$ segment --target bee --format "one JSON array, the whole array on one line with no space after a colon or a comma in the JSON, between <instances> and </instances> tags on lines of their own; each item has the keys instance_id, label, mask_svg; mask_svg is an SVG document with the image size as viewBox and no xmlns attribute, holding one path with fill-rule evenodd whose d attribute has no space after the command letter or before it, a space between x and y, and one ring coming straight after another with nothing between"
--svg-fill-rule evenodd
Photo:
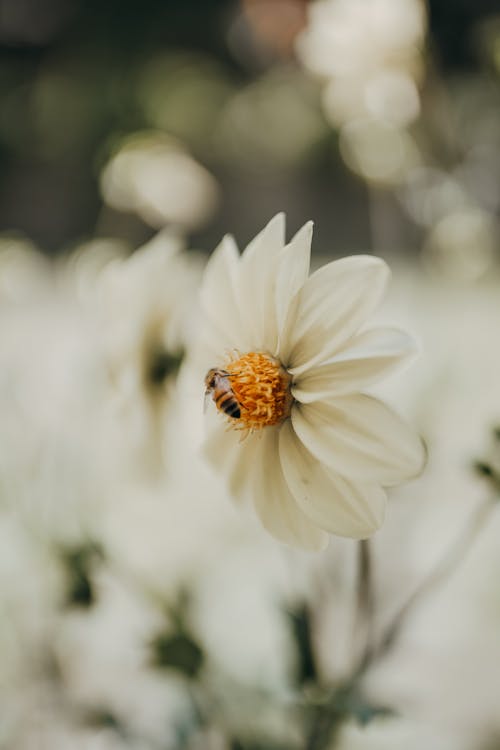
<instances>
[{"instance_id":1,"label":"bee","mask_svg":"<svg viewBox=\"0 0 500 750\"><path fill-rule=\"evenodd\" d=\"M211 393L214 402L219 410L223 412L229 417L238 420L241 416L241 411L240 406L233 392L230 381L232 375L228 372L222 369L212 368L208 372L205 378L206 389L205 394L206 398Z\"/></svg>"}]
</instances>

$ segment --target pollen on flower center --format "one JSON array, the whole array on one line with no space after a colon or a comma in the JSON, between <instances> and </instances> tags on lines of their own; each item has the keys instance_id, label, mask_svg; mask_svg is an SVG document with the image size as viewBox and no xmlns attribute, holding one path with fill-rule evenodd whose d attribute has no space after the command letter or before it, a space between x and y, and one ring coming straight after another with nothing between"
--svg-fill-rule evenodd
<instances>
[{"instance_id":1,"label":"pollen on flower center","mask_svg":"<svg viewBox=\"0 0 500 750\"><path fill-rule=\"evenodd\" d=\"M241 415L238 421L241 427L249 429L257 429L278 424L289 416L293 399L290 390L291 377L282 366L280 362L269 355L258 352L250 352L230 361L224 368L230 374L231 388L241 410Z\"/></svg>"}]
</instances>

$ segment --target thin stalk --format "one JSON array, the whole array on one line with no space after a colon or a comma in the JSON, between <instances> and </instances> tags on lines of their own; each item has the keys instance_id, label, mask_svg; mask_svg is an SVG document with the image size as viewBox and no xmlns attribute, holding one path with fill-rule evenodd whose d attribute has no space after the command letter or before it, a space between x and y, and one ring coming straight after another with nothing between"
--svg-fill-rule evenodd
<instances>
[{"instance_id":1,"label":"thin stalk","mask_svg":"<svg viewBox=\"0 0 500 750\"><path fill-rule=\"evenodd\" d=\"M418 603L428 594L437 588L453 575L459 566L466 558L473 547L476 540L485 526L496 504L491 498L481 503L468 520L461 532L448 549L446 553L430 574L417 587L407 601L403 604L386 631L380 643L369 656L369 661L380 656L389 650L398 636L408 616Z\"/></svg>"}]
</instances>

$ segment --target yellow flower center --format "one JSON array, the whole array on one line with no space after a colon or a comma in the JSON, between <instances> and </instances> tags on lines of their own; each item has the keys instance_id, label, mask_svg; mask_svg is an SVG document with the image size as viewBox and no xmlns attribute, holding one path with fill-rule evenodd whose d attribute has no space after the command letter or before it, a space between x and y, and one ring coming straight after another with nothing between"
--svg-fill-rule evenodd
<instances>
[{"instance_id":1,"label":"yellow flower center","mask_svg":"<svg viewBox=\"0 0 500 750\"><path fill-rule=\"evenodd\" d=\"M240 419L231 421L234 426L252 430L278 424L289 416L293 399L290 390L291 378L278 360L266 354L258 352L250 352L230 361L224 368L229 374L232 392L241 409Z\"/></svg>"}]
</instances>

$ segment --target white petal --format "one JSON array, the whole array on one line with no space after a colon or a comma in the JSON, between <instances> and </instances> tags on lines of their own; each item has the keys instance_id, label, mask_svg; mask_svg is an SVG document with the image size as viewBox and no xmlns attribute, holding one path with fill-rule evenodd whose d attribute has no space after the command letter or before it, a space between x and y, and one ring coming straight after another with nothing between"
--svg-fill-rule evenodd
<instances>
[{"instance_id":1,"label":"white petal","mask_svg":"<svg viewBox=\"0 0 500 750\"><path fill-rule=\"evenodd\" d=\"M327 466L341 475L359 482L377 482L386 486L414 477L421 471L425 460L425 452L422 442L406 423L386 405L374 398L360 394L336 398L330 402L324 401L293 407L292 420L295 431L308 450Z\"/></svg>"},{"instance_id":2,"label":"white petal","mask_svg":"<svg viewBox=\"0 0 500 750\"><path fill-rule=\"evenodd\" d=\"M283 426L280 433L280 456L285 478L299 506L312 522L331 533L357 539L367 538L380 528L384 520L386 505L386 494L380 487L374 484L348 481L325 467L308 452L295 434L289 419Z\"/></svg>"},{"instance_id":3,"label":"white petal","mask_svg":"<svg viewBox=\"0 0 500 750\"><path fill-rule=\"evenodd\" d=\"M387 376L393 370L410 359L416 353L416 345L413 339L405 333L396 329L380 328L363 332L352 338L349 342L329 363L316 366L297 378L292 391L295 398L303 404L335 396L363 390Z\"/></svg>"},{"instance_id":4,"label":"white petal","mask_svg":"<svg viewBox=\"0 0 500 750\"><path fill-rule=\"evenodd\" d=\"M249 468L253 472L254 478L253 487L255 508L263 525L275 538L288 544L308 550L320 550L325 548L328 543L328 535L311 522L298 507L285 481L281 467L278 444L279 428L265 428L259 433L260 443L254 464Z\"/></svg>"},{"instance_id":5,"label":"white petal","mask_svg":"<svg viewBox=\"0 0 500 750\"><path fill-rule=\"evenodd\" d=\"M276 314L280 348L286 337L287 319L294 319L294 310L298 302L298 293L308 278L310 262L311 246L313 227L313 222L309 221L298 231L291 241L284 249L281 255L279 269L276 284Z\"/></svg>"},{"instance_id":6,"label":"white petal","mask_svg":"<svg viewBox=\"0 0 500 750\"><path fill-rule=\"evenodd\" d=\"M242 439L242 432L230 428L220 414L222 420L210 432L204 445L204 452L209 459L220 472L229 477L229 489L232 500L242 501L251 489L253 479L252 468L254 464L254 458L259 442L257 434L249 435L246 439Z\"/></svg>"},{"instance_id":7,"label":"white petal","mask_svg":"<svg viewBox=\"0 0 500 750\"><path fill-rule=\"evenodd\" d=\"M278 254L284 246L285 238L285 214L282 211L273 217L267 224L248 244L242 254L247 260L251 258L259 257L260 261L264 260L274 254Z\"/></svg>"},{"instance_id":8,"label":"white petal","mask_svg":"<svg viewBox=\"0 0 500 750\"><path fill-rule=\"evenodd\" d=\"M217 469L225 469L234 462L237 448L237 436L228 427L221 415L221 420L217 419L217 423L210 430L203 446L203 450L205 454Z\"/></svg>"},{"instance_id":9,"label":"white petal","mask_svg":"<svg viewBox=\"0 0 500 750\"><path fill-rule=\"evenodd\" d=\"M223 362L226 349L231 349L231 346L221 346L221 338L220 329L205 316L204 319L198 331L193 336L193 349L195 349L200 363L203 363L202 371L200 375L201 379L205 375L209 368L215 366L220 366Z\"/></svg>"},{"instance_id":10,"label":"white petal","mask_svg":"<svg viewBox=\"0 0 500 750\"><path fill-rule=\"evenodd\" d=\"M231 495L234 499L239 500L246 496L251 488L252 482L253 467L256 465L255 458L260 446L260 437L258 433L255 433L242 438L238 437L238 445L233 463L230 469L230 476L229 487Z\"/></svg>"},{"instance_id":11,"label":"white petal","mask_svg":"<svg viewBox=\"0 0 500 750\"><path fill-rule=\"evenodd\" d=\"M371 256L353 256L331 262L314 273L306 282L302 288L294 325L290 333L288 351L283 351L284 362L293 375L298 375L315 364L330 359L359 328L363 325L379 304L383 296L390 273L388 266L382 259Z\"/></svg>"},{"instance_id":12,"label":"white petal","mask_svg":"<svg viewBox=\"0 0 500 750\"><path fill-rule=\"evenodd\" d=\"M241 344L236 347L242 351L249 350L274 352L277 347L277 327L275 307L275 288L280 255L284 246L284 215L278 213L254 239L243 252L238 270L238 304L247 329L250 335L249 345L243 348Z\"/></svg>"},{"instance_id":13,"label":"white petal","mask_svg":"<svg viewBox=\"0 0 500 750\"><path fill-rule=\"evenodd\" d=\"M217 348L223 356L226 349L245 347L247 343L247 337L239 310L236 291L238 265L240 261L238 250L233 238L226 235L208 260L200 293L202 313L206 320L207 328L212 337Z\"/></svg>"}]
</instances>

